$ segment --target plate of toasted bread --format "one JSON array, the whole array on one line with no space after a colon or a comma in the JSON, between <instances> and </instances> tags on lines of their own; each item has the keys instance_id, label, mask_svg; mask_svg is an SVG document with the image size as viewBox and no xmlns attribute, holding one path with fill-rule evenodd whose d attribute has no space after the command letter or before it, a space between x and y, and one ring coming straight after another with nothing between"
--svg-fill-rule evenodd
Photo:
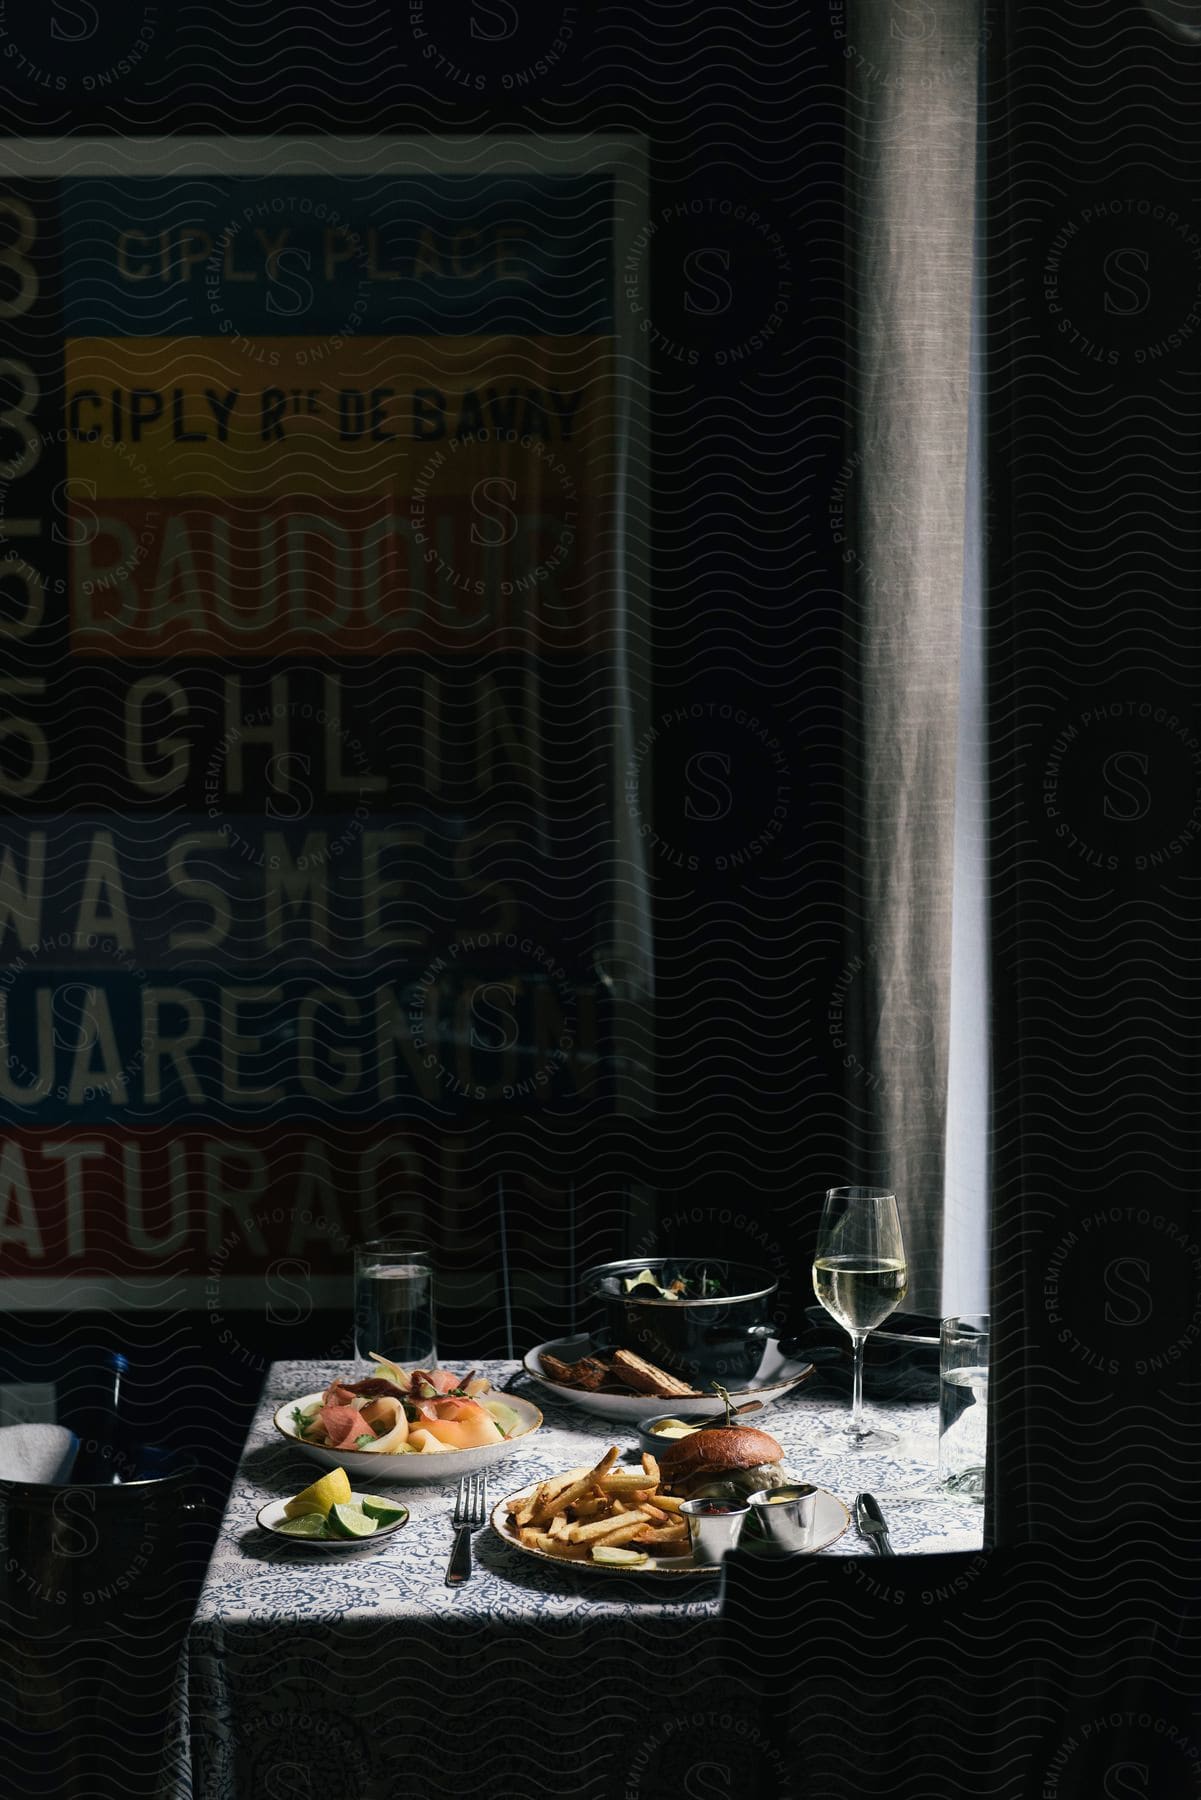
<instances>
[{"instance_id":1,"label":"plate of toasted bread","mask_svg":"<svg viewBox=\"0 0 1201 1800\"><path fill-rule=\"evenodd\" d=\"M530 1350L522 1361L526 1372L551 1395L598 1417L635 1424L653 1410L648 1401L657 1399L669 1402L672 1414L683 1419L713 1415L715 1404L712 1385L699 1382L695 1386L627 1349L604 1349L587 1336L549 1341ZM728 1389L735 1404L754 1399L767 1406L799 1387L814 1372L812 1363L783 1354L776 1339L768 1339L753 1383Z\"/></svg>"}]
</instances>

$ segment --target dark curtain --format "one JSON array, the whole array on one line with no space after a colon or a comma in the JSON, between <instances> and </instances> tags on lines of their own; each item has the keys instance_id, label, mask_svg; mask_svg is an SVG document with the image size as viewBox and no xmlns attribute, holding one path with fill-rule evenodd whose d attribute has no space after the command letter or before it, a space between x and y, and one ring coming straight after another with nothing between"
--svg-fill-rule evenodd
<instances>
[{"instance_id":1,"label":"dark curtain","mask_svg":"<svg viewBox=\"0 0 1201 1800\"><path fill-rule=\"evenodd\" d=\"M1196 1088L1201 878L1201 616L1197 608L1201 458L1201 51L1181 7L1107 3L1081 8L1006 7L990 45L989 224L991 875L994 928L993 1524L997 1541L1043 1578L1022 1604L1024 1649L1017 1666L1045 1731L1028 1749L1029 1792L1189 1794L1198 1788L1197 1465L1193 1423L1201 1301Z\"/></svg>"}]
</instances>

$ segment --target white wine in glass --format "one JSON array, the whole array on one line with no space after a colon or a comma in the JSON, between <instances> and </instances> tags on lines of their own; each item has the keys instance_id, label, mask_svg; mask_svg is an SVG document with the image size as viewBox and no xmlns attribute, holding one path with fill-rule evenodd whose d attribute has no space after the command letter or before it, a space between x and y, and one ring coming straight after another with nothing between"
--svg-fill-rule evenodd
<instances>
[{"instance_id":1,"label":"white wine in glass","mask_svg":"<svg viewBox=\"0 0 1201 1800\"><path fill-rule=\"evenodd\" d=\"M869 1426L863 1418L862 1385L864 1343L870 1330L883 1322L905 1297L908 1285L907 1262L895 1197L891 1192L867 1187L849 1186L828 1190L819 1226L813 1273L814 1290L820 1303L851 1336L853 1352L853 1407L847 1436L852 1450L882 1449L897 1441L897 1434Z\"/></svg>"}]
</instances>

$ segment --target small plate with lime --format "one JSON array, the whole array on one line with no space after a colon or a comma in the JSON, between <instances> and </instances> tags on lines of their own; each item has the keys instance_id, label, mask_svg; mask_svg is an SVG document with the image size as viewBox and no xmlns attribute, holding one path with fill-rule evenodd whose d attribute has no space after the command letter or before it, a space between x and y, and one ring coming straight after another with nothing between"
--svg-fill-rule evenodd
<instances>
[{"instance_id":1,"label":"small plate with lime","mask_svg":"<svg viewBox=\"0 0 1201 1800\"><path fill-rule=\"evenodd\" d=\"M366 1548L402 1529L409 1517L408 1509L395 1501L352 1491L345 1470L334 1469L292 1499L271 1501L256 1514L259 1527L288 1544L327 1550Z\"/></svg>"}]
</instances>

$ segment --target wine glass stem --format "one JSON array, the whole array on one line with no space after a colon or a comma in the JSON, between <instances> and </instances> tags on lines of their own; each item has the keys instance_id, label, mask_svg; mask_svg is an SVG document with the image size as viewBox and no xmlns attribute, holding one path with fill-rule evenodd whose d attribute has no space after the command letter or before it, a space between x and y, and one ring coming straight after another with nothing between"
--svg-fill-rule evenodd
<instances>
[{"instance_id":1,"label":"wine glass stem","mask_svg":"<svg viewBox=\"0 0 1201 1800\"><path fill-rule=\"evenodd\" d=\"M864 1347L867 1335L867 1331L852 1331L853 1355L853 1402L851 1426L851 1434L856 1437L863 1436L867 1430L863 1417L862 1392L863 1382L863 1363Z\"/></svg>"}]
</instances>

